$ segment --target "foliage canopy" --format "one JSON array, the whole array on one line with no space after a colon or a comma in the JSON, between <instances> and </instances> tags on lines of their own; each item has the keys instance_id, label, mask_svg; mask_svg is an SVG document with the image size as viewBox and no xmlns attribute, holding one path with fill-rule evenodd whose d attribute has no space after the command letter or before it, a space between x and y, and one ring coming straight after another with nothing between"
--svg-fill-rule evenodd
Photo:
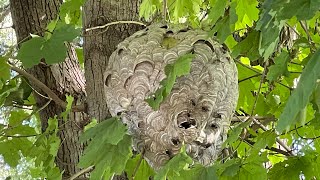
<instances>
[{"instance_id":1,"label":"foliage canopy","mask_svg":"<svg viewBox=\"0 0 320 180\"><path fill-rule=\"evenodd\" d=\"M84 141L90 141L78 166L85 168L96 166L91 175L92 179L109 178L126 170L129 178L146 179L151 175L156 179L286 179L300 179L304 177L308 179L320 179L320 84L320 29L319 25L320 15L320 0L166 0L143 0L138 14L146 21L160 21L165 17L166 22L177 23L185 23L192 27L206 30L209 36L213 36L229 48L238 66L240 95L237 108L228 139L224 145L229 152L212 166L204 167L193 163L183 150L156 174L139 155L133 155L131 149L131 137L126 134L126 128L115 118L96 124L90 124L82 137ZM66 113L48 120L49 124L45 132L41 132L38 114L42 107L35 108L35 103L28 80L12 71L13 62L19 61L26 68L36 65L45 57L47 64L60 63L66 56L67 44L77 37L81 37L81 7L85 1L73 0L66 0L61 7L58 19L48 24L45 36L32 35L31 39L21 44L20 48L15 54L15 46L10 47L0 57L0 153L8 165L14 169L21 161L22 157L27 159L30 165L27 171L34 178L60 179L61 174L54 161L60 143L57 119L66 115L70 110L73 97L68 97ZM167 67L167 78L155 95L157 101L147 100L156 109L171 89L176 77L189 73L191 57L184 57L185 62ZM78 58L83 57L82 49L77 49ZM33 107L28 110L20 109L23 107ZM163 3L167 4L164 11Z\"/></svg>"}]
</instances>

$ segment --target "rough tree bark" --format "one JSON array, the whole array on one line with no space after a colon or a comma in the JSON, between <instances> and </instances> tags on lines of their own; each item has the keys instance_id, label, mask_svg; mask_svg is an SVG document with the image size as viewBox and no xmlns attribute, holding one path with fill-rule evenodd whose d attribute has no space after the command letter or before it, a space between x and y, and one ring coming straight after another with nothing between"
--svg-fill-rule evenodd
<instances>
[{"instance_id":1,"label":"rough tree bark","mask_svg":"<svg viewBox=\"0 0 320 180\"><path fill-rule=\"evenodd\" d=\"M79 65L74 51L72 47L69 48L68 55L63 63L48 66L41 64L26 70L45 84L63 100L67 94L74 97L77 105L86 102L89 115L88 118L84 112L74 112L70 113L67 123L59 122L61 143L56 162L59 168L64 171L63 178L67 178L79 171L76 166L83 150L83 146L79 141L79 136L85 123L91 118L95 118L102 122L109 115L104 94L104 87L103 76L109 57L115 48L117 44L133 33L142 28L141 26L130 24L118 24L120 25L111 26L106 29L96 30L85 34L85 42L84 46L85 58L85 76L87 80L87 84L85 84L85 79ZM10 0L11 11L18 42L22 42L30 37L29 34L34 34L43 35L45 27L51 20L56 18L61 4L63 0ZM84 8L84 28L88 28L121 20L138 20L138 11L140 0L112 0L106 1L88 0ZM46 130L48 118L65 111L60 106L52 102L49 106L40 112L40 116L42 125L42 130ZM37 106L41 107L48 101L35 93ZM42 94L46 94L44 92L31 82L32 87Z\"/></svg>"},{"instance_id":2,"label":"rough tree bark","mask_svg":"<svg viewBox=\"0 0 320 180\"><path fill-rule=\"evenodd\" d=\"M85 35L84 42L85 71L85 75L87 82L86 86L88 111L91 118L95 118L101 121L110 115L109 114L104 93L104 80L103 75L105 71L109 56L116 48L117 44L138 30L142 28L141 26L133 24L120 24L118 25L110 26L106 29L101 29L90 31ZM121 20L131 20L136 21L139 19L138 12L140 0L110 0L106 1L88 0L85 5L84 10L84 22L83 26L85 29Z\"/></svg>"},{"instance_id":3,"label":"rough tree bark","mask_svg":"<svg viewBox=\"0 0 320 180\"><path fill-rule=\"evenodd\" d=\"M84 102L85 98L85 81L84 76L80 68L74 49L70 46L67 55L67 57L63 63L47 66L41 64L27 70L31 74L45 84L63 100L65 99L65 95L69 94L74 97L76 104L80 104ZM10 3L12 16L18 42L22 42L30 37L29 34L37 34L42 36L47 25L51 20L56 18L61 4L63 0L11 0ZM87 119L84 112L71 112L66 123L59 119L59 135L61 139L61 143L56 160L57 165L61 171L64 170L63 178L66 178L80 170L76 166L83 149L83 145L79 142L79 136L82 130L82 126ZM58 115L65 110L53 102L52 102L44 110L40 111L40 116L43 132L46 128L48 118ZM34 93L38 107L42 107L48 100ZM46 94L34 84L30 82L34 89L42 94Z\"/></svg>"}]
</instances>

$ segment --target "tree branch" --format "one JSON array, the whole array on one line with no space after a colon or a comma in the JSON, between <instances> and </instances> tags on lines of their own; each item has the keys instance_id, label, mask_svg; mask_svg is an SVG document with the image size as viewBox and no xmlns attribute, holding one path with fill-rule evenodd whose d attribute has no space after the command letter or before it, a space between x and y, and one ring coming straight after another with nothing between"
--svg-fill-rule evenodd
<instances>
[{"instance_id":1,"label":"tree branch","mask_svg":"<svg viewBox=\"0 0 320 180\"><path fill-rule=\"evenodd\" d=\"M91 171L94 167L95 166L88 166L90 167L81 170L75 174L70 177L69 180L73 180L77 178L78 177L83 174Z\"/></svg>"},{"instance_id":2,"label":"tree branch","mask_svg":"<svg viewBox=\"0 0 320 180\"><path fill-rule=\"evenodd\" d=\"M299 22L301 26L305 32L308 38L308 41L311 47L311 50L314 52L316 48L313 41L312 40L312 39L308 30L308 28L305 21L299 21Z\"/></svg>"},{"instance_id":3,"label":"tree branch","mask_svg":"<svg viewBox=\"0 0 320 180\"><path fill-rule=\"evenodd\" d=\"M260 76L262 74L258 73L260 74L256 74L248 77L241 80L238 80L238 83L240 83L244 81L248 80L252 78Z\"/></svg>"},{"instance_id":4,"label":"tree branch","mask_svg":"<svg viewBox=\"0 0 320 180\"><path fill-rule=\"evenodd\" d=\"M33 82L49 96L55 103L59 105L65 109L66 109L67 105L67 103L59 98L52 90L36 78L27 72L21 69L10 64L9 64L12 70L13 70L27 78L29 80ZM84 105L80 105L78 106L72 106L72 110L75 112L80 112L85 110Z\"/></svg>"},{"instance_id":5,"label":"tree branch","mask_svg":"<svg viewBox=\"0 0 320 180\"><path fill-rule=\"evenodd\" d=\"M294 156L294 155L291 149L282 141L277 137L276 140L278 144L284 148L287 152L288 153L292 156ZM266 127L262 124L256 119L252 117L249 118L252 119L254 123L258 125L262 130L267 131L268 131L268 128Z\"/></svg>"},{"instance_id":6,"label":"tree branch","mask_svg":"<svg viewBox=\"0 0 320 180\"><path fill-rule=\"evenodd\" d=\"M118 21L114 22L111 22L101 26L98 26L85 29L85 32L92 31L90 30L102 29L112 25L123 24L137 24L142 26L146 26L144 23L135 21Z\"/></svg>"},{"instance_id":7,"label":"tree branch","mask_svg":"<svg viewBox=\"0 0 320 180\"><path fill-rule=\"evenodd\" d=\"M251 113L251 115L252 117L255 110L257 104L257 100L258 100L262 85L264 79L266 74L266 69L268 65L268 61L269 62L267 59L264 65L264 68L261 78L257 94L257 97L255 99Z\"/></svg>"},{"instance_id":8,"label":"tree branch","mask_svg":"<svg viewBox=\"0 0 320 180\"><path fill-rule=\"evenodd\" d=\"M31 135L0 135L3 137L20 138L22 138L33 137L41 135L42 134L33 134Z\"/></svg>"},{"instance_id":9,"label":"tree branch","mask_svg":"<svg viewBox=\"0 0 320 180\"><path fill-rule=\"evenodd\" d=\"M277 153L282 154L286 156L292 156L290 153L281 149L276 148L274 147L270 147L266 146L265 149L272 151ZM244 140L245 142L253 146L255 143L252 141L245 139Z\"/></svg>"}]
</instances>

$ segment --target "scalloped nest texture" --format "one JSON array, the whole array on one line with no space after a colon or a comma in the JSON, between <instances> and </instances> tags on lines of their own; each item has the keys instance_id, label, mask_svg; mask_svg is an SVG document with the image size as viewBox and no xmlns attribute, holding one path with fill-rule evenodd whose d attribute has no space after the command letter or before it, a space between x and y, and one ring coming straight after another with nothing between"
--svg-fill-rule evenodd
<instances>
[{"instance_id":1,"label":"scalloped nest texture","mask_svg":"<svg viewBox=\"0 0 320 180\"><path fill-rule=\"evenodd\" d=\"M185 144L187 153L195 160L206 166L211 164L218 158L230 124L230 120L237 103L238 95L238 86L237 69L227 50L215 40L209 37L206 32L199 30L192 30L171 25L152 25L145 29L137 32L119 44L111 56L105 74L105 93L109 109L112 116L121 116L122 122L127 125L130 133L133 137L133 143L134 149L140 152L144 152L144 157L155 170L159 169L171 158L179 152L182 145ZM160 81L166 77L164 71L166 65L175 62L179 56L190 53L196 54L191 63L190 74L177 78L171 93L161 104L159 110L154 111L145 100L160 87Z\"/></svg>"}]
</instances>

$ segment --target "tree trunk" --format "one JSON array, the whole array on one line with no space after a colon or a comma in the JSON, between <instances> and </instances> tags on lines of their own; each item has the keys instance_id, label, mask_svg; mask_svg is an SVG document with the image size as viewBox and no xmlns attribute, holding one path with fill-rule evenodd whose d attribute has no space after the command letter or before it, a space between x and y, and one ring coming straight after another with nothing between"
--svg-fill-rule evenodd
<instances>
[{"instance_id":1,"label":"tree trunk","mask_svg":"<svg viewBox=\"0 0 320 180\"><path fill-rule=\"evenodd\" d=\"M86 88L87 94L88 112L91 118L95 118L100 121L104 120L109 114L104 93L104 80L103 76L108 62L108 59L111 54L116 48L117 44L124 40L124 39L143 27L133 24L119 24L107 27L107 29L101 29L90 31L85 34L84 43L85 71L85 76L87 81ZM87 1L84 8L84 22L83 26L85 29L102 25L112 22L123 20L129 21L130 20L135 21L139 20L138 12L140 0L110 0L106 1L88 0Z\"/></svg>"},{"instance_id":2,"label":"tree trunk","mask_svg":"<svg viewBox=\"0 0 320 180\"><path fill-rule=\"evenodd\" d=\"M26 70L45 84L63 100L67 94L74 97L76 104L82 104L86 98L90 118L95 118L101 121L108 117L108 111L104 94L104 80L103 75L107 65L109 57L114 50L117 44L133 33L142 28L141 26L132 24L121 24L110 26L107 30L101 29L91 31L85 34L84 42L85 68L85 76L87 80L87 84L85 84L85 79L78 63L74 49L71 46L68 51L68 55L64 62L48 66L41 64ZM30 38L29 34L36 34L42 36L46 27L49 22L57 17L62 0L10 0L11 6L11 11L18 42L22 42L26 39ZM80 156L83 150L83 145L79 141L79 137L84 125L89 119L84 112L71 112L66 124L59 120L59 135L62 142L57 155L56 162L61 171L64 170L63 178L67 178L79 171L77 165ZM104 1L88 0L84 8L84 28L88 28L106 24L112 22L122 20L138 20L138 8L141 0L114 0ZM48 107L41 111L40 114L43 132L46 129L48 118L59 114L65 110L53 102L51 102ZM34 93L38 107L42 107L48 101L36 93ZM34 84L30 82L34 89L42 94L46 94ZM85 87L86 85L87 97L86 97Z\"/></svg>"},{"instance_id":3,"label":"tree trunk","mask_svg":"<svg viewBox=\"0 0 320 180\"><path fill-rule=\"evenodd\" d=\"M85 96L85 81L84 76L80 68L74 49L70 46L67 55L68 55L64 62L48 66L41 64L27 70L31 74L45 84L63 100L67 94L73 96L77 105L84 102ZM62 0L11 0L10 3L12 16L18 42L30 38L29 34L36 34L42 36L47 25L51 20L56 18L61 4ZM66 178L80 170L76 167L83 149L83 144L80 143L79 138L83 125L87 120L86 115L82 112L71 112L66 122L59 120L59 135L61 139L61 143L56 160L56 163L60 170L64 172L63 177ZM44 110L40 111L40 117L43 132L46 129L48 118L59 114L65 110L53 102L51 102ZM48 100L34 93L38 107L42 107ZM30 82L34 89L40 93L45 95L45 93L34 84Z\"/></svg>"}]
</instances>

